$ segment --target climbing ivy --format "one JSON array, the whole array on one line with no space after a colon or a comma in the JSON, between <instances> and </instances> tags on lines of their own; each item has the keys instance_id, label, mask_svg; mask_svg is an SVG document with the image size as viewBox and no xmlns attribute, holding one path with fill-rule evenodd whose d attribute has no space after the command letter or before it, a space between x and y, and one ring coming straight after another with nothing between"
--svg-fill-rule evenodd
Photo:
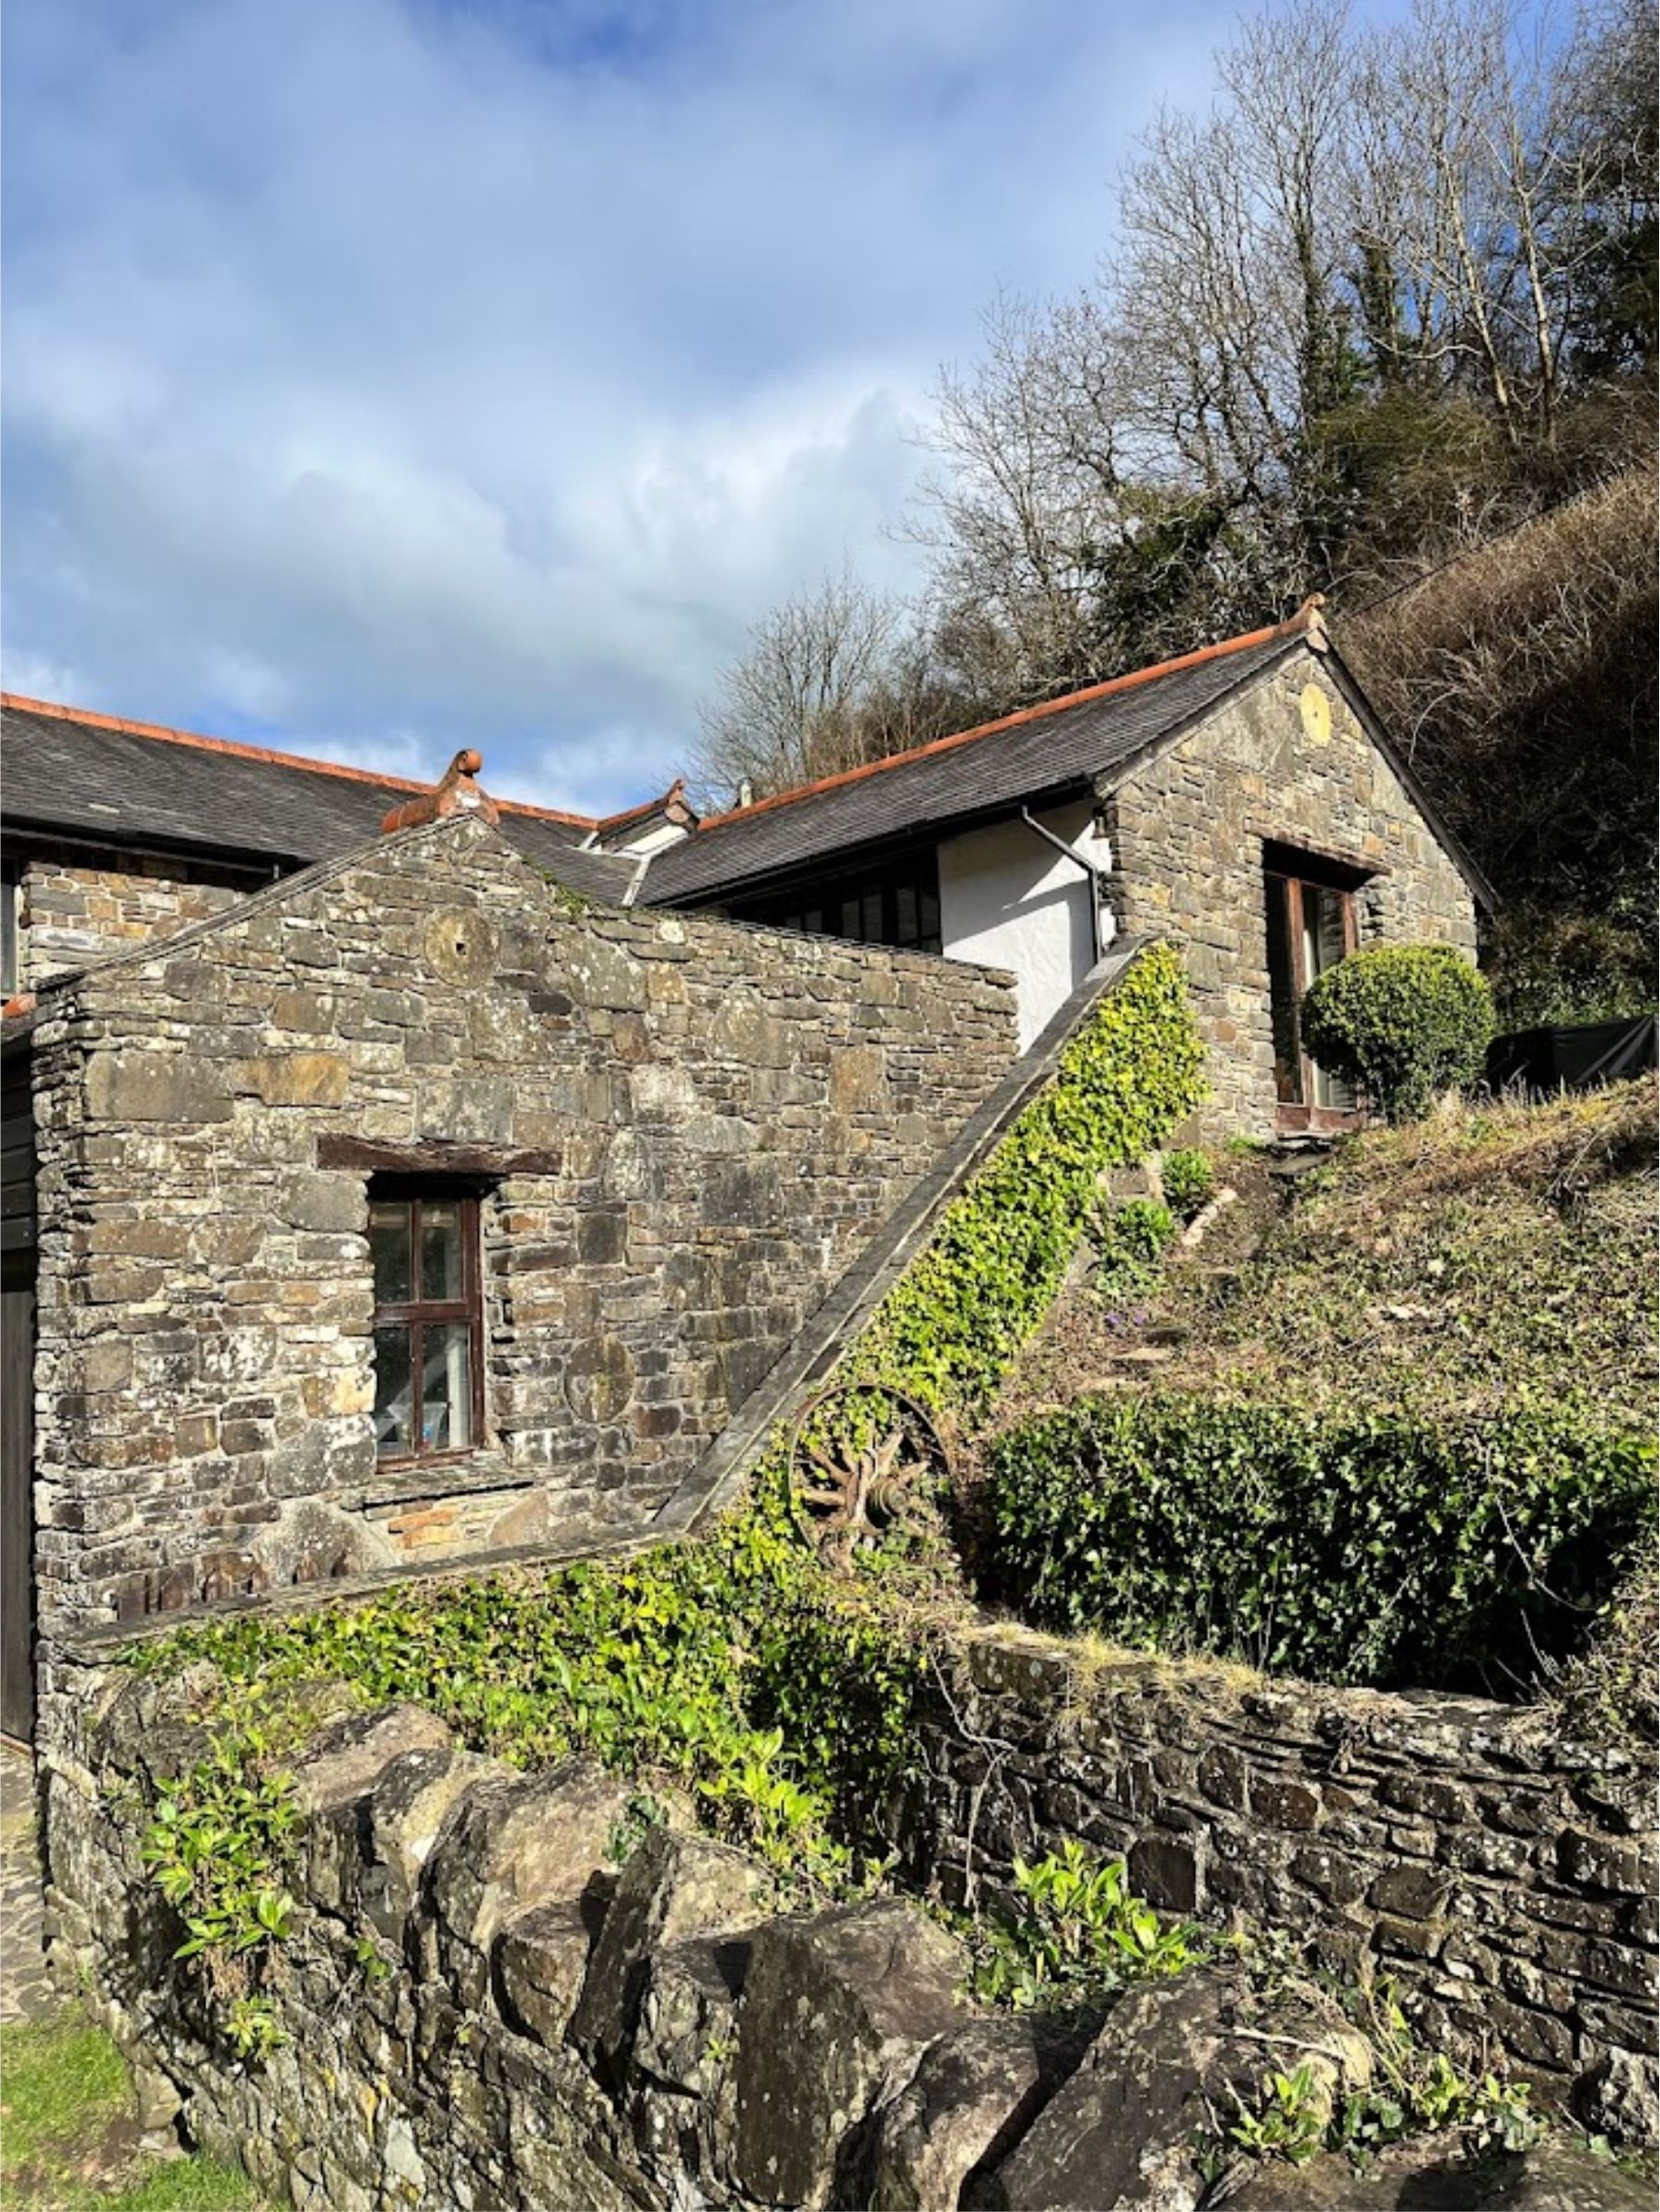
<instances>
[{"instance_id":1,"label":"climbing ivy","mask_svg":"<svg viewBox=\"0 0 1660 2212\"><path fill-rule=\"evenodd\" d=\"M1202 1046L1189 1005L1181 960L1174 948L1161 943L1143 951L1062 1053L1055 1079L1020 1115L987 1166L946 1211L932 1241L880 1308L845 1367L851 1377L890 1383L936 1411L969 1420L983 1410L1058 1290L1094 1202L1102 1170L1140 1160L1193 1110L1204 1094Z\"/></svg>"}]
</instances>

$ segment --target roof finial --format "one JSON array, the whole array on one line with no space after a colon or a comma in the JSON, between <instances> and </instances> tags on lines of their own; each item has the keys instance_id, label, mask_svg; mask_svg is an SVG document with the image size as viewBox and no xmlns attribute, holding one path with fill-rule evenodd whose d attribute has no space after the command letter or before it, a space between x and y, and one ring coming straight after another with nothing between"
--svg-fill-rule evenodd
<instances>
[{"instance_id":1,"label":"roof finial","mask_svg":"<svg viewBox=\"0 0 1660 2212\"><path fill-rule=\"evenodd\" d=\"M459 751L433 790L422 794L388 812L380 826L385 834L463 812L475 812L492 825L500 818L496 804L474 779L482 766L482 755L473 748Z\"/></svg>"},{"instance_id":2,"label":"roof finial","mask_svg":"<svg viewBox=\"0 0 1660 2212\"><path fill-rule=\"evenodd\" d=\"M1311 649L1322 653L1329 650L1329 639L1326 629L1323 611L1327 602L1324 593L1315 592L1306 597L1294 618L1294 625L1302 628Z\"/></svg>"}]
</instances>

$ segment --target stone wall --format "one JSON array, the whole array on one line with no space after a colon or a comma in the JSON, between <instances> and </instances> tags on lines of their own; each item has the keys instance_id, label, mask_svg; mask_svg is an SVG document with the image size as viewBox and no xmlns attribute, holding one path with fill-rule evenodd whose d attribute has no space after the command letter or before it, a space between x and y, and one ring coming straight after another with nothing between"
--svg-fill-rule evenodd
<instances>
[{"instance_id":1,"label":"stone wall","mask_svg":"<svg viewBox=\"0 0 1660 2212\"><path fill-rule=\"evenodd\" d=\"M644 1522L1010 1063L1016 1016L1007 980L941 960L686 916L587 907L540 875L483 824L459 817L286 882L159 949L98 968L41 1000L34 1038L41 1225L36 1521L42 1618L127 1617L313 1578L580 1536ZM481 1188L486 1443L460 1464L381 1466L374 1445L373 1291L366 1228L371 1168L466 1167Z\"/></svg>"},{"instance_id":2,"label":"stone wall","mask_svg":"<svg viewBox=\"0 0 1660 2212\"><path fill-rule=\"evenodd\" d=\"M1581 2080L1586 2096L1635 2104L1651 2132L1656 2094L1654 1764L1621 1749L1561 1738L1534 1712L1444 1694L1384 1694L1256 1682L1240 1671L1124 1658L1090 1669L1062 1643L1016 1629L973 1638L966 1654L967 1700L929 1733L932 1775L912 1849L959 1893L969 1877L1004 1880L1016 1853L1030 1858L1075 1837L1097 1852L1127 1856L1132 1886L1164 1909L1289 1930L1342 1973L1393 1978L1430 2037L1474 2057L1488 2037L1558 2096Z\"/></svg>"},{"instance_id":3,"label":"stone wall","mask_svg":"<svg viewBox=\"0 0 1660 2212\"><path fill-rule=\"evenodd\" d=\"M1174 938L1184 949L1196 1017L1207 1045L1213 1096L1201 1117L1212 1135L1273 1134L1276 1105L1263 866L1263 841L1275 840L1369 873L1355 901L1361 942L1446 942L1475 955L1475 912L1469 889L1349 704L1325 660L1307 649L1298 651L1116 787L1108 813L1116 863L1109 888L1120 928ZM1324 712L1304 698L1311 688L1324 703Z\"/></svg>"},{"instance_id":4,"label":"stone wall","mask_svg":"<svg viewBox=\"0 0 1660 2212\"><path fill-rule=\"evenodd\" d=\"M219 914L260 884L261 878L192 868L188 864L113 852L104 860L34 852L21 868L18 899L18 989L36 989L44 979Z\"/></svg>"},{"instance_id":5,"label":"stone wall","mask_svg":"<svg viewBox=\"0 0 1660 2212\"><path fill-rule=\"evenodd\" d=\"M967 1950L936 1919L902 1897L791 1911L766 1866L692 1831L669 1794L667 1822L644 1827L628 1783L581 1762L528 1775L462 1749L432 1714L410 1706L327 1717L290 1764L297 1818L289 1933L229 1971L177 1957L181 1927L141 1861L142 1833L159 1787L204 1756L192 1671L146 1682L84 1665L64 1725L43 1752L48 1922L55 1970L96 1992L135 2070L145 2125L169 2124L304 2212L493 2206L499 2212L691 2212L698 2206L1098 2212L1106 2205L1196 2212L1219 2114L1258 2096L1266 2066L1306 2064L1319 2097L1365 2086L1371 2055L1331 2002L1306 1984L1267 1989L1223 1957L1072 2018L992 2015L970 1998ZM1560 1756L1522 1752L1503 1722L1404 1701L1221 1692L1213 1681L1109 1682L1062 1725L1054 1659L1026 1638L981 1643L969 1663L980 1687L931 1740L952 1783L936 1805L946 1845L995 1882L1013 1852L1082 1834L1096 1849L1129 1848L1136 1880L1182 1909L1251 1909L1352 1969L1365 1952L1339 1933L1369 1925L1431 2033L1484 2026L1512 2043L1515 2016L1566 2027L1574 2060L1596 2054L1577 2101L1589 2125L1630 2136L1653 2126L1652 2083L1627 2032L1646 2017L1626 1972L1640 1846L1613 1808L1619 1783L1569 1782ZM1242 2212L1348 2204L1354 2176L1335 2158L1303 2178L1271 2165L1236 2198ZM1368 2204L1533 2202L1515 2164L1492 2199L1448 2193L1439 2163L1424 2194L1394 2183ZM275 2047L239 2056L230 2036L237 2001L252 1991L269 2009ZM1643 2185L1550 2202L1642 2206ZM1527 2059L1560 2092L1565 2071Z\"/></svg>"},{"instance_id":6,"label":"stone wall","mask_svg":"<svg viewBox=\"0 0 1660 2212\"><path fill-rule=\"evenodd\" d=\"M1261 2050L1217 2032L1234 1992L1204 1975L1179 1990L1178 2033L1156 2038L1170 1992L1154 1987L1127 1999L1098 2036L986 2015L968 2000L965 1949L915 1904L894 1898L787 1914L763 1865L676 1825L640 1829L626 1784L582 1764L530 1776L459 1750L434 1717L408 1706L329 1724L295 1767L300 1850L292 1931L255 1969L282 2043L240 2062L226 2040L231 2008L247 1968L216 1992L203 1967L174 1959L179 1927L140 1864L133 1813L203 1752L203 1738L165 1692L127 1690L75 1748L54 1743L47 1764L48 1915L57 1969L99 1991L108 2025L133 2059L144 2119L157 2131L178 2115L191 2138L296 2206L350 2212L490 2206L499 2212L693 2212L694 2206L903 2207L1111 2201L1004 2191L994 2171L1011 2160L1039 2167L1083 2139L1093 2187L1167 2160L1167 2212L1192 2212L1201 2184L1192 2154L1204 2096L1252 2084ZM1167 2065L1174 2092L1138 2126L1124 2124L1124 2077ZM1083 2123L1066 2108L1075 2078L1092 2105Z\"/></svg>"}]
</instances>

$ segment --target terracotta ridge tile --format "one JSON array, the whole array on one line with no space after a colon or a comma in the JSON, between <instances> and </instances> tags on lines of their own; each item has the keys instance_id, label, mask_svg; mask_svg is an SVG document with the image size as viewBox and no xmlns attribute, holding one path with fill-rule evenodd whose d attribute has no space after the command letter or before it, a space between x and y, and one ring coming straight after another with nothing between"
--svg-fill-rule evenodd
<instances>
[{"instance_id":1,"label":"terracotta ridge tile","mask_svg":"<svg viewBox=\"0 0 1660 2212\"><path fill-rule=\"evenodd\" d=\"M666 792L598 820L593 826L601 832L616 829L637 818L667 807L678 797L683 797L685 786L683 777L677 777Z\"/></svg>"},{"instance_id":2,"label":"terracotta ridge tile","mask_svg":"<svg viewBox=\"0 0 1660 2212\"><path fill-rule=\"evenodd\" d=\"M380 788L425 793L435 788L430 782L337 763L167 726L152 724L10 693L0 693L0 707L46 716L130 735L205 750L261 763L317 773ZM591 831L603 826L596 818L539 807L527 802L499 800L502 810Z\"/></svg>"},{"instance_id":3,"label":"terracotta ridge tile","mask_svg":"<svg viewBox=\"0 0 1660 2212\"><path fill-rule=\"evenodd\" d=\"M1201 647L1184 655L1115 677L870 763L702 820L695 836L816 795L1066 710L1268 642L1306 632L1318 613L1317 599L1310 599L1288 620Z\"/></svg>"}]
</instances>

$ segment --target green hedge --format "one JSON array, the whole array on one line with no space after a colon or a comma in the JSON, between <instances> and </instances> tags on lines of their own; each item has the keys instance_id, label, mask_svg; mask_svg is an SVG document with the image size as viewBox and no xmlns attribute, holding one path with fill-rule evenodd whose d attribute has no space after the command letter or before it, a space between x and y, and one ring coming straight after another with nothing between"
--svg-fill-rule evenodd
<instances>
[{"instance_id":1,"label":"green hedge","mask_svg":"<svg viewBox=\"0 0 1660 2212\"><path fill-rule=\"evenodd\" d=\"M1302 1042L1319 1065L1369 1099L1392 1124L1420 1118L1441 1093L1471 1083L1480 1074L1494 1026L1491 988L1471 964L1450 945L1388 945L1357 950L1318 977L1304 996L1301 1008Z\"/></svg>"},{"instance_id":2,"label":"green hedge","mask_svg":"<svg viewBox=\"0 0 1660 2212\"><path fill-rule=\"evenodd\" d=\"M969 1418L983 1408L1059 1288L1107 1168L1139 1161L1193 1110L1204 1094L1203 1051L1189 1005L1182 962L1173 947L1158 943L1143 951L1063 1052L1055 1078L1016 1121L985 1168L946 1211L932 1241L882 1305L843 1369L848 1380L886 1381L937 1409Z\"/></svg>"},{"instance_id":3,"label":"green hedge","mask_svg":"<svg viewBox=\"0 0 1660 2212\"><path fill-rule=\"evenodd\" d=\"M1539 1676L1540 1663L1574 1651L1654 1515L1655 1449L1646 1433L1602 1427L1575 1405L1432 1422L1395 1414L1312 1410L1170 1395L1086 1401L1005 1433L990 1447L988 1490L998 1591L1039 1624L1171 1651L1201 1650L1329 1682L1482 1688L1511 1695Z\"/></svg>"}]
</instances>

